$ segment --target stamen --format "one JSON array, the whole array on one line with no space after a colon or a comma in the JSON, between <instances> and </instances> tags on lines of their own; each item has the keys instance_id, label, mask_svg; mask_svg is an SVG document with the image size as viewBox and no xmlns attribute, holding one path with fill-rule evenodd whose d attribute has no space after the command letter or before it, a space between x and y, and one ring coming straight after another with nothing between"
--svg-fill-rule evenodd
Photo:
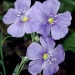
<instances>
[{"instance_id":1,"label":"stamen","mask_svg":"<svg viewBox=\"0 0 75 75\"><path fill-rule=\"evenodd\" d=\"M55 61L57 59L53 58L52 57L52 61Z\"/></svg>"},{"instance_id":2,"label":"stamen","mask_svg":"<svg viewBox=\"0 0 75 75\"><path fill-rule=\"evenodd\" d=\"M57 22L57 20L53 21L56 22Z\"/></svg>"},{"instance_id":3,"label":"stamen","mask_svg":"<svg viewBox=\"0 0 75 75\"><path fill-rule=\"evenodd\" d=\"M22 15L17 15L19 17Z\"/></svg>"},{"instance_id":4,"label":"stamen","mask_svg":"<svg viewBox=\"0 0 75 75\"><path fill-rule=\"evenodd\" d=\"M49 63L52 64L51 60Z\"/></svg>"},{"instance_id":5,"label":"stamen","mask_svg":"<svg viewBox=\"0 0 75 75\"><path fill-rule=\"evenodd\" d=\"M50 64L52 64L55 60L56 62L56 58L51 54L44 54L43 59L44 57L44 61L45 60Z\"/></svg>"},{"instance_id":6,"label":"stamen","mask_svg":"<svg viewBox=\"0 0 75 75\"><path fill-rule=\"evenodd\" d=\"M23 13L27 12L25 11L21 12Z\"/></svg>"},{"instance_id":7,"label":"stamen","mask_svg":"<svg viewBox=\"0 0 75 75\"><path fill-rule=\"evenodd\" d=\"M51 14L50 17L53 17Z\"/></svg>"},{"instance_id":8,"label":"stamen","mask_svg":"<svg viewBox=\"0 0 75 75\"><path fill-rule=\"evenodd\" d=\"M57 17L57 15L54 16Z\"/></svg>"},{"instance_id":9,"label":"stamen","mask_svg":"<svg viewBox=\"0 0 75 75\"><path fill-rule=\"evenodd\" d=\"M23 12L18 12L19 14Z\"/></svg>"},{"instance_id":10,"label":"stamen","mask_svg":"<svg viewBox=\"0 0 75 75\"><path fill-rule=\"evenodd\" d=\"M53 63L49 60L46 61L50 64L51 64Z\"/></svg>"},{"instance_id":11,"label":"stamen","mask_svg":"<svg viewBox=\"0 0 75 75\"><path fill-rule=\"evenodd\" d=\"M53 55L51 54L49 55L53 57Z\"/></svg>"}]
</instances>

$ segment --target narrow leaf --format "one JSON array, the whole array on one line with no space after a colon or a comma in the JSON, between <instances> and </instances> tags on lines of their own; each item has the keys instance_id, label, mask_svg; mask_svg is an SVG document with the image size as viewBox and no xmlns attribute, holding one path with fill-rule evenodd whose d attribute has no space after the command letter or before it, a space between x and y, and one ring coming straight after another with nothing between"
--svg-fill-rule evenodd
<instances>
[{"instance_id":1,"label":"narrow leaf","mask_svg":"<svg viewBox=\"0 0 75 75\"><path fill-rule=\"evenodd\" d=\"M2 45L1 47L2 41L2 32L0 32L0 54L1 56Z\"/></svg>"}]
</instances>

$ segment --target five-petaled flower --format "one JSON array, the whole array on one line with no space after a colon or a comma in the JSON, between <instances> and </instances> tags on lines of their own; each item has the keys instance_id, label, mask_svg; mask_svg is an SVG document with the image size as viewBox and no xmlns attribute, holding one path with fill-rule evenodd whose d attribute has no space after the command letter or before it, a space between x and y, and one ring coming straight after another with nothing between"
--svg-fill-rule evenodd
<instances>
[{"instance_id":1,"label":"five-petaled flower","mask_svg":"<svg viewBox=\"0 0 75 75\"><path fill-rule=\"evenodd\" d=\"M16 9L13 8L9 9L7 13L4 15L3 20L5 24L13 24L10 26L9 27L7 31L8 33L14 37L21 37L26 33L32 33L33 32L32 25L33 25L32 18L30 15L30 11L32 10L32 7L29 9L31 2L31 0L16 0L15 4L14 2L15 8Z\"/></svg>"},{"instance_id":2,"label":"five-petaled flower","mask_svg":"<svg viewBox=\"0 0 75 75\"><path fill-rule=\"evenodd\" d=\"M57 0L48 0L46 1L42 2L44 3L37 2L39 1L35 2L33 12L37 12L33 14L36 15L32 17L35 19L35 23L36 29L34 30L38 33L44 35L42 36L46 36L51 35L53 39L57 40L61 38L65 37L65 36L68 32L68 28L66 28L70 25L72 17L71 19L71 15L69 11L65 12L66 13L57 14L58 10L60 6L60 2Z\"/></svg>"},{"instance_id":3,"label":"five-petaled flower","mask_svg":"<svg viewBox=\"0 0 75 75\"><path fill-rule=\"evenodd\" d=\"M29 72L33 75L37 75L38 74L43 70L43 75L53 75L53 73L57 72L59 68L58 64L59 64L64 61L65 57L65 55L62 45L59 44L55 49L55 43L53 39L49 37L41 37L40 40L41 45L35 42L34 42L28 47L27 51L27 55L26 55L28 59L32 60L34 61L31 61L28 68Z\"/></svg>"}]
</instances>

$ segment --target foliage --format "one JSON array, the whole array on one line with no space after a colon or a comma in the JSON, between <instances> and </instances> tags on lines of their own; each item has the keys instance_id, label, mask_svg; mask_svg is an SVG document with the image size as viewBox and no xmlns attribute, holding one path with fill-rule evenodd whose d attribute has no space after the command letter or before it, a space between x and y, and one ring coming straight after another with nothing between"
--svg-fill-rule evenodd
<instances>
[{"instance_id":1,"label":"foliage","mask_svg":"<svg viewBox=\"0 0 75 75\"><path fill-rule=\"evenodd\" d=\"M70 50L75 53L75 32L72 34L64 41L63 46L65 50L66 51Z\"/></svg>"},{"instance_id":2,"label":"foliage","mask_svg":"<svg viewBox=\"0 0 75 75\"><path fill-rule=\"evenodd\" d=\"M60 12L63 12L67 10L68 11L73 12L71 11L75 10L75 1L73 0L58 0L62 3L61 4Z\"/></svg>"}]
</instances>

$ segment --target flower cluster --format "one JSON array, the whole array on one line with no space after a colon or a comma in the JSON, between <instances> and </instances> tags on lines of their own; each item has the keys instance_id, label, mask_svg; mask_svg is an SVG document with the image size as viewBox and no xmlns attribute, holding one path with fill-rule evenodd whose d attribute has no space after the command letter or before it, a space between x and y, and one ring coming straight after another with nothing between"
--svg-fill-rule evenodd
<instances>
[{"instance_id":1,"label":"flower cluster","mask_svg":"<svg viewBox=\"0 0 75 75\"><path fill-rule=\"evenodd\" d=\"M68 28L66 28L70 25L72 17L71 19L71 15L69 11L65 12L66 13L57 14L58 10L60 6L60 2L57 0L46 0L48 1L44 1L43 4L39 2L36 2L34 6L35 6L34 9L34 13L36 9L36 13L33 14L36 16L33 16L35 20L34 22L36 22L35 26L36 24L36 30L34 30L38 33L44 35L42 36L46 36L51 35L53 39L57 40L61 38L65 37L65 36L68 32Z\"/></svg>"},{"instance_id":2,"label":"flower cluster","mask_svg":"<svg viewBox=\"0 0 75 75\"><path fill-rule=\"evenodd\" d=\"M43 70L43 75L53 75L53 73L57 72L59 68L58 65L59 64L63 61L64 61L65 55L62 45L59 44L55 49L55 44L54 40L49 37L41 37L40 40L41 45L35 42L34 42L28 47L27 51L27 55L28 59L32 60L34 61L31 61L28 68L29 72L33 75L37 75L38 74Z\"/></svg>"},{"instance_id":3,"label":"flower cluster","mask_svg":"<svg viewBox=\"0 0 75 75\"><path fill-rule=\"evenodd\" d=\"M40 43L35 42L31 43L27 50L27 54L26 55L29 60L32 60L29 65L28 70L32 75L36 75L40 73L43 69L43 75L53 75L53 73L57 72L59 68L58 64L59 64L64 61L65 57L65 53L63 48L60 44L55 47L55 41L53 40L58 40L64 37L65 37L68 32L68 27L71 23L71 18L72 20L71 13L68 11L67 11L64 13L57 14L60 6L60 2L57 0L47 0L42 3L38 1L36 1L34 5L30 8L31 2L31 0L16 0L16 2L14 4L15 8L13 8L9 9L7 13L5 14L3 18L3 22L6 24L12 24L8 27L7 32L14 37L23 37L25 33L28 34L35 32L43 36L40 37Z\"/></svg>"},{"instance_id":4,"label":"flower cluster","mask_svg":"<svg viewBox=\"0 0 75 75\"><path fill-rule=\"evenodd\" d=\"M33 31L32 27L33 23L32 16L31 18L30 12L32 8L29 9L29 8L31 4L31 0L16 0L15 4L14 2L15 8L15 9L12 8L8 10L9 11L5 14L7 15L4 15L3 22L6 24L10 24L12 25L8 28L7 32L14 37L20 37L24 36L25 33L32 33Z\"/></svg>"}]
</instances>

